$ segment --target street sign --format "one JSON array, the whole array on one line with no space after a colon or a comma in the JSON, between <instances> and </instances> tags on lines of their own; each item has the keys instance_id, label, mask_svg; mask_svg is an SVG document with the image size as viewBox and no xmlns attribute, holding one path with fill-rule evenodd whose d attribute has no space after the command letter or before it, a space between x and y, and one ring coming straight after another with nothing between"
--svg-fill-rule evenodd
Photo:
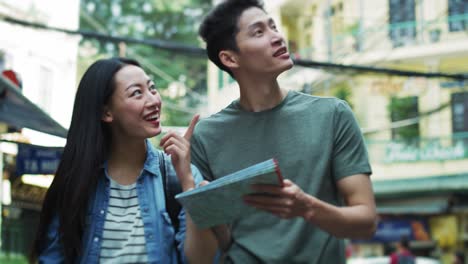
<instances>
[{"instance_id":1,"label":"street sign","mask_svg":"<svg viewBox=\"0 0 468 264\"><path fill-rule=\"evenodd\" d=\"M55 147L47 147L24 144L18 144L18 153L16 159L16 175L31 174L54 174L59 164L63 149Z\"/></svg>"}]
</instances>

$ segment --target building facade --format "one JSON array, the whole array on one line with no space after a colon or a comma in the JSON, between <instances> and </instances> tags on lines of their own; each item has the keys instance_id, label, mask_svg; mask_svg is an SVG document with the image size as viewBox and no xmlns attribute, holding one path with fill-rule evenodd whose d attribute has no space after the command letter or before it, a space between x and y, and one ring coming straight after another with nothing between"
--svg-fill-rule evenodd
<instances>
[{"instance_id":1,"label":"building facade","mask_svg":"<svg viewBox=\"0 0 468 264\"><path fill-rule=\"evenodd\" d=\"M10 20L0 19L1 40L0 45L0 64L3 70L13 70L20 76L22 84L22 94L28 99L65 128L69 126L76 85L77 72L76 68L78 53L79 36L66 34L52 30L47 30L24 26ZM79 1L75 0L66 2L57 0L38 1L34 0L22 1L5 0L0 2L0 13L1 17L14 19L62 29L77 30L79 21Z\"/></svg>"},{"instance_id":2,"label":"building facade","mask_svg":"<svg viewBox=\"0 0 468 264\"><path fill-rule=\"evenodd\" d=\"M362 72L341 67L313 68L296 67L281 76L280 81L283 87L321 96L334 96L346 100L351 105L365 136L373 169L372 179L381 221L376 236L369 247L361 250L360 255L383 255L387 245L396 242L403 234L412 238L412 247L418 254L436 257L449 264L453 251L468 251L468 79L434 78L430 76L405 76L393 74ZM416 72L462 74L468 74L468 0L284 0L271 5L266 0L267 8L278 22L287 39L289 48L295 59L325 62L340 65L356 65ZM218 110L239 95L236 84L225 74L210 65L209 72L209 100L212 112Z\"/></svg>"},{"instance_id":3,"label":"building facade","mask_svg":"<svg viewBox=\"0 0 468 264\"><path fill-rule=\"evenodd\" d=\"M23 152L20 146L30 146L29 143L44 146L63 146L70 121L76 88L79 36L23 25L19 22L32 23L54 28L77 30L79 25L79 0L62 1L58 0L28 0L24 1L4 0L0 2L0 69L3 73L0 82L0 137L0 169L2 176L0 183L1 232L0 251L0 258L5 254L23 256L28 254L37 223L41 205L46 189L27 184L18 172L20 164L18 152ZM44 147L38 152L48 155L51 149ZM28 169L38 169L37 163L28 163ZM43 175L29 175L31 179L38 180ZM43 170L30 173L35 174L47 174ZM13 144L7 141L23 142L28 144Z\"/></svg>"}]
</instances>

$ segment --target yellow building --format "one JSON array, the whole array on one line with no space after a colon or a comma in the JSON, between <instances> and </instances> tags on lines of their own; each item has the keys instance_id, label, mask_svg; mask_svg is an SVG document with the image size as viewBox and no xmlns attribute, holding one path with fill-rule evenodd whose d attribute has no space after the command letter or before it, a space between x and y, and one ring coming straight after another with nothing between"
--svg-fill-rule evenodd
<instances>
[{"instance_id":1,"label":"yellow building","mask_svg":"<svg viewBox=\"0 0 468 264\"><path fill-rule=\"evenodd\" d=\"M379 210L384 223L387 219L412 222L421 220L431 239L417 237L413 228L413 247L430 245L422 240L433 240L445 252L466 248L468 240L467 200L468 184L468 82L448 78L433 78L361 73L356 71L322 69L315 79L302 84L302 89L313 94L335 96L345 99L351 104L366 137L374 173L372 177ZM358 65L431 73L439 72L456 74L468 73L468 1L458 0L346 0L300 1L284 1L278 10L292 51L299 59ZM452 224L448 231L442 232L440 227Z\"/></svg>"},{"instance_id":2,"label":"yellow building","mask_svg":"<svg viewBox=\"0 0 468 264\"><path fill-rule=\"evenodd\" d=\"M384 222L396 220L400 221L393 233L410 232L413 240L412 246L422 254L428 254L427 247L441 257L455 250L467 250L468 234L468 78L464 81L448 78L413 77L385 74L374 74L335 68L311 69L297 66L282 75L280 81L283 87L317 95L334 96L347 100L353 108L367 141L373 170L372 176L379 212ZM342 64L350 64L428 73L468 74L468 0L286 0L272 2L265 1L267 9L281 25L281 29L286 36L290 50L296 59ZM225 106L238 95L237 84L211 64L209 68L209 92L210 112L214 112ZM415 228L422 225L422 231Z\"/></svg>"}]
</instances>

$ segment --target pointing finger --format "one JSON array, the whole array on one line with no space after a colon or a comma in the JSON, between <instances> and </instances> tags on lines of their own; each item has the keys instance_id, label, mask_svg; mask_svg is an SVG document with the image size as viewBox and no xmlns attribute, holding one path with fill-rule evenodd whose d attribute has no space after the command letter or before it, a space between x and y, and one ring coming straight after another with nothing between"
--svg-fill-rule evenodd
<instances>
[{"instance_id":1,"label":"pointing finger","mask_svg":"<svg viewBox=\"0 0 468 264\"><path fill-rule=\"evenodd\" d=\"M191 122L188 128L183 137L187 140L191 140L190 139L193 133L194 129L194 128L200 117L200 115L198 114L196 115L195 115L191 121Z\"/></svg>"}]
</instances>

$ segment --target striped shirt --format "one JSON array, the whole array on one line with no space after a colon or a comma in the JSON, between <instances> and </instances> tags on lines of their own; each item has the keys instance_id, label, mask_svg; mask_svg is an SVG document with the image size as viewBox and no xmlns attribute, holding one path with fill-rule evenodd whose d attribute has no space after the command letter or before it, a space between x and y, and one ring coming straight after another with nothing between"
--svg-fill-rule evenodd
<instances>
[{"instance_id":1,"label":"striped shirt","mask_svg":"<svg viewBox=\"0 0 468 264\"><path fill-rule=\"evenodd\" d=\"M104 225L103 235L100 256L100 263L146 263L148 260L147 256L143 222L140 213L140 209L136 187L136 183L129 185L121 185L110 178L110 193L109 204Z\"/></svg>"}]
</instances>

